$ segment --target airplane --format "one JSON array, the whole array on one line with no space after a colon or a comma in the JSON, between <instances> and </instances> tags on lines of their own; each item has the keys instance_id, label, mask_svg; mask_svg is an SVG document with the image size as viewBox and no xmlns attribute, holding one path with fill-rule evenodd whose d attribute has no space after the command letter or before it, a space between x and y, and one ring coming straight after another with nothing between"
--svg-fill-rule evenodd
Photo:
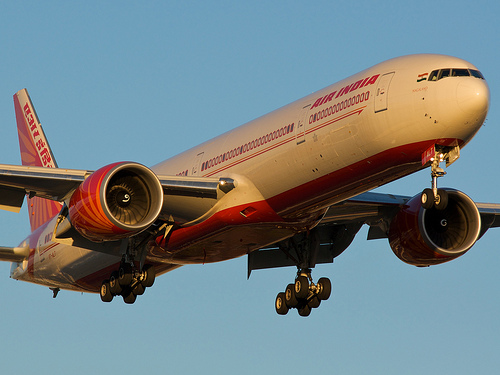
<instances>
[{"instance_id":1,"label":"airplane","mask_svg":"<svg viewBox=\"0 0 500 375\"><path fill-rule=\"evenodd\" d=\"M314 282L312 271L317 264L330 263L349 246L362 225L369 225L368 239L387 238L395 256L410 265L425 267L451 261L466 253L489 228L500 226L500 204L476 203L464 193L455 189L438 187L447 167L460 158L460 151L474 136L487 117L490 93L486 80L475 66L459 58L435 54L418 54L389 59L150 167L130 161L112 163L94 171L59 168L26 89L16 92L14 99L22 165L0 165L0 208L19 212L26 196L32 233L16 247L0 247L0 260L11 262L10 278L48 286L56 297L61 289L100 294L101 301L110 302L119 295L130 305L153 284L156 277L185 265L218 262L246 255L248 259L248 278L253 270L292 266L297 268L295 279L277 294L275 311L282 316L295 308L301 316L307 316L331 295L331 281L324 277ZM425 168L430 168L431 184L408 196L376 193L371 190Z\"/></svg>"}]
</instances>

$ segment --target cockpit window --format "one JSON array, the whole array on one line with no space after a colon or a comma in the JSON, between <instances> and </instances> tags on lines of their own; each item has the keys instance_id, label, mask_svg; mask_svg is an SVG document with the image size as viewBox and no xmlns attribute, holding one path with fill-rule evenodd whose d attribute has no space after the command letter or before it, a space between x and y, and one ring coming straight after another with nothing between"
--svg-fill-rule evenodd
<instances>
[{"instance_id":1,"label":"cockpit window","mask_svg":"<svg viewBox=\"0 0 500 375\"><path fill-rule=\"evenodd\" d=\"M452 76L455 77L459 77L470 76L470 73L468 69L452 69Z\"/></svg>"},{"instance_id":2,"label":"cockpit window","mask_svg":"<svg viewBox=\"0 0 500 375\"><path fill-rule=\"evenodd\" d=\"M471 76L475 77L476 78L484 79L484 77L480 71L476 70L474 70L470 69Z\"/></svg>"},{"instance_id":3,"label":"cockpit window","mask_svg":"<svg viewBox=\"0 0 500 375\"><path fill-rule=\"evenodd\" d=\"M434 70L436 71L432 71L429 76L428 81L437 81L438 77L439 70Z\"/></svg>"},{"instance_id":4,"label":"cockpit window","mask_svg":"<svg viewBox=\"0 0 500 375\"><path fill-rule=\"evenodd\" d=\"M451 76L450 75L451 69L442 69L439 74L438 80L444 78Z\"/></svg>"},{"instance_id":5,"label":"cockpit window","mask_svg":"<svg viewBox=\"0 0 500 375\"><path fill-rule=\"evenodd\" d=\"M468 77L470 76L481 79L484 79L484 77L478 70L462 68L447 68L445 69L435 70L431 72L429 76L428 81L436 81L448 77Z\"/></svg>"}]
</instances>

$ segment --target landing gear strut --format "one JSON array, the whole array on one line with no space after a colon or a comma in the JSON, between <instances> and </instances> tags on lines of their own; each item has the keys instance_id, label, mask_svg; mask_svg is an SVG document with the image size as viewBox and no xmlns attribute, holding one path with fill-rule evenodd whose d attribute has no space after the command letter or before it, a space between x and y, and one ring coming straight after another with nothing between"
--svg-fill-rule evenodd
<instances>
[{"instance_id":1,"label":"landing gear strut","mask_svg":"<svg viewBox=\"0 0 500 375\"><path fill-rule=\"evenodd\" d=\"M437 187L437 179L447 174L440 166L440 163L446 160L447 166L458 159L459 155L459 147L449 148L441 148L444 150L439 150L437 146L433 146L432 150L423 154L434 154L429 160L432 162L431 167L432 186L423 190L421 197L421 204L424 209L430 209L434 207L438 210L445 210L448 204L448 195L446 191ZM424 162L424 155L423 160Z\"/></svg>"},{"instance_id":2,"label":"landing gear strut","mask_svg":"<svg viewBox=\"0 0 500 375\"><path fill-rule=\"evenodd\" d=\"M308 316L313 308L319 307L321 301L327 300L330 296L332 287L329 278L321 278L314 284L311 274L312 269L315 265L321 241L319 231L313 229L312 231L297 235L283 243L280 244L280 249L291 259L296 263L298 271L294 283L288 284L284 292L278 293L275 302L276 312L281 315L286 315L291 308L296 308L300 316Z\"/></svg>"},{"instance_id":3,"label":"landing gear strut","mask_svg":"<svg viewBox=\"0 0 500 375\"><path fill-rule=\"evenodd\" d=\"M118 269L112 272L108 279L104 280L101 285L100 292L100 297L103 302L111 302L115 296L121 295L125 303L132 304L135 302L137 296L144 294L146 288L151 287L154 283L156 275L155 268L151 265L145 265L147 251L146 246L147 242L156 236L167 227L167 223L155 223L149 231L144 233L145 235L141 237L132 237L122 243L124 252L123 250L122 260Z\"/></svg>"}]
</instances>

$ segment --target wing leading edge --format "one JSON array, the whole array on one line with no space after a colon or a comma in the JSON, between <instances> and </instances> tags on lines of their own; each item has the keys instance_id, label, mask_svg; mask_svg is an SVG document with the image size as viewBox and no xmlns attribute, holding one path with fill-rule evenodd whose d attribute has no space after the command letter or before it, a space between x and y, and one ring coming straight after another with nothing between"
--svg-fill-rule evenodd
<instances>
[{"instance_id":1,"label":"wing leading edge","mask_svg":"<svg viewBox=\"0 0 500 375\"><path fill-rule=\"evenodd\" d=\"M20 166L0 164L0 208L17 211L21 208L23 199L25 195L35 196L60 202L66 201L82 182L94 172L87 170L64 169L26 166ZM165 195L216 199L218 189L226 193L234 188L234 180L226 178L169 176L157 175Z\"/></svg>"},{"instance_id":2,"label":"wing leading edge","mask_svg":"<svg viewBox=\"0 0 500 375\"><path fill-rule=\"evenodd\" d=\"M23 199L26 194L56 201L64 201L85 179L91 172L83 170L75 170L26 166L0 165L0 202L1 208L15 211L19 211L23 203Z\"/></svg>"}]
</instances>

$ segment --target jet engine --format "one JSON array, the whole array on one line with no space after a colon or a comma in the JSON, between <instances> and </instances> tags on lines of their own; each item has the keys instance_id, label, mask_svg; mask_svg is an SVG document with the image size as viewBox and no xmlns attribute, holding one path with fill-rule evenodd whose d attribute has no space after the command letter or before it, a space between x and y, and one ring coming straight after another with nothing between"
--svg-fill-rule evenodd
<instances>
[{"instance_id":1,"label":"jet engine","mask_svg":"<svg viewBox=\"0 0 500 375\"><path fill-rule=\"evenodd\" d=\"M481 225L481 220L479 212L475 204L467 195L460 191L450 189L446 189L449 200L445 209L439 210L435 208L425 209L421 207L421 194L411 198L392 220L388 234L390 245L393 251L400 259L409 264L422 267L443 263L457 258L469 250L475 243L480 235Z\"/></svg>"},{"instance_id":2,"label":"jet engine","mask_svg":"<svg viewBox=\"0 0 500 375\"><path fill-rule=\"evenodd\" d=\"M139 233L150 226L159 216L163 203L163 192L162 187L156 175L148 168L140 164L129 162L121 162L108 165L92 173L78 188L71 197L68 208L70 221L75 229L83 236L93 241L112 241L131 236Z\"/></svg>"}]
</instances>

